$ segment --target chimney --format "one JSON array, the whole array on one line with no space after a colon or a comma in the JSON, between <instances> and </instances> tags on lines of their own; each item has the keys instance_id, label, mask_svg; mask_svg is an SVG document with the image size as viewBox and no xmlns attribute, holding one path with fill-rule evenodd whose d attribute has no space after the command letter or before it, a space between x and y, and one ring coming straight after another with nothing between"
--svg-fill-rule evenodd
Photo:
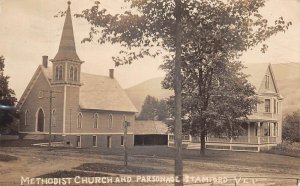
<instances>
[{"instance_id":1,"label":"chimney","mask_svg":"<svg viewBox=\"0 0 300 186\"><path fill-rule=\"evenodd\" d=\"M46 69L48 66L48 56L42 56L43 62L42 60L42 64Z\"/></svg>"},{"instance_id":2,"label":"chimney","mask_svg":"<svg viewBox=\"0 0 300 186\"><path fill-rule=\"evenodd\" d=\"M114 69L109 69L109 77L113 79L114 79Z\"/></svg>"}]
</instances>

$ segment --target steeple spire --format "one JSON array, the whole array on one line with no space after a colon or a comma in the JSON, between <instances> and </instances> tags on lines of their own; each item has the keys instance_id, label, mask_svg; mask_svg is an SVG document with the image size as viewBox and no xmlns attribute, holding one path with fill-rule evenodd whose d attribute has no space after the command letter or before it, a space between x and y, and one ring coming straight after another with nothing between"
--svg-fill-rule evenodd
<instances>
[{"instance_id":1,"label":"steeple spire","mask_svg":"<svg viewBox=\"0 0 300 186\"><path fill-rule=\"evenodd\" d=\"M66 16L63 28L59 49L53 61L69 60L76 61L80 62L81 61L78 56L76 52L75 42L73 28L71 14L70 6L71 2L69 0L68 3L68 8L66 12Z\"/></svg>"}]
</instances>

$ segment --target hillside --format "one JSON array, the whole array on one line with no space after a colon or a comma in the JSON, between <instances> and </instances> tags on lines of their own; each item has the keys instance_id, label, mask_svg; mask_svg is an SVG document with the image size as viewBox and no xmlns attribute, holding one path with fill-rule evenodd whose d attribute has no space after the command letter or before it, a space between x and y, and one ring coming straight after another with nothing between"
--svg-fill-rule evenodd
<instances>
[{"instance_id":1,"label":"hillside","mask_svg":"<svg viewBox=\"0 0 300 186\"><path fill-rule=\"evenodd\" d=\"M294 111L300 108L300 63L281 63L279 64L272 64L273 72L274 72L277 85L281 94L284 98L283 107L283 114L285 115ZM162 89L161 86L162 77L158 78L151 79L139 84L125 90L135 106L140 111L143 104L144 100L147 95L150 95L160 99L168 97L174 93L169 90Z\"/></svg>"},{"instance_id":2,"label":"hillside","mask_svg":"<svg viewBox=\"0 0 300 186\"><path fill-rule=\"evenodd\" d=\"M142 106L145 99L147 95L150 95L155 97L159 99L167 98L173 94L172 91L164 89L162 89L161 84L163 77L159 77L157 78L151 79L134 86L129 88L125 90L127 94L132 101L136 108L140 111L141 111Z\"/></svg>"}]
</instances>

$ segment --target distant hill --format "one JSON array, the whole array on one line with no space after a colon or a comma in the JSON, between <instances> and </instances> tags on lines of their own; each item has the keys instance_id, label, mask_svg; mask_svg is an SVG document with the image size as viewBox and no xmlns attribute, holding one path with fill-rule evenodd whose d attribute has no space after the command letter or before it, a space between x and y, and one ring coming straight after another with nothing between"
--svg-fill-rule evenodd
<instances>
[{"instance_id":1,"label":"distant hill","mask_svg":"<svg viewBox=\"0 0 300 186\"><path fill-rule=\"evenodd\" d=\"M143 82L139 84L129 88L125 90L127 94L132 101L136 108L140 111L141 111L142 106L147 95L150 95L155 97L159 99L167 98L172 95L173 95L173 92L171 90L167 90L162 88L161 83L162 82L164 78L163 77L159 77L157 78L151 79Z\"/></svg>"},{"instance_id":2,"label":"distant hill","mask_svg":"<svg viewBox=\"0 0 300 186\"><path fill-rule=\"evenodd\" d=\"M272 64L273 72L274 72L277 85L281 94L284 98L283 107L283 114L285 115L294 111L300 108L300 63L281 63L279 64ZM140 111L142 107L144 101L147 95L153 96L159 99L166 98L174 94L169 90L162 89L161 84L163 77L159 77L161 78L156 78L148 80L125 90L135 106Z\"/></svg>"},{"instance_id":3,"label":"distant hill","mask_svg":"<svg viewBox=\"0 0 300 186\"><path fill-rule=\"evenodd\" d=\"M297 110L298 109L300 109L300 63L281 63L279 64L272 64L272 66L275 77L280 94L284 97L283 104L283 114L285 115Z\"/></svg>"}]
</instances>

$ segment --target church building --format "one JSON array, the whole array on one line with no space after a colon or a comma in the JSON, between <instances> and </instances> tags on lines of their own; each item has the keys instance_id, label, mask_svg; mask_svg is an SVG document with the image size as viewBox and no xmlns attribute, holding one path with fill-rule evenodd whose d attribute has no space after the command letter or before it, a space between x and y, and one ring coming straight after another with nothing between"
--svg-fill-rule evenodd
<instances>
[{"instance_id":1,"label":"church building","mask_svg":"<svg viewBox=\"0 0 300 186\"><path fill-rule=\"evenodd\" d=\"M69 1L64 24L60 43L58 51L55 57L49 61L53 64L48 66L48 56L43 56L42 64L38 67L23 94L17 106L20 111L20 133L22 133L25 139L29 136L47 140L50 129L52 134L53 140L61 141L68 145L76 147L103 147L107 148L116 147L122 147L124 138L123 136L124 130L123 125L125 121L130 122L128 129L128 139L127 143L129 146L133 145L133 129L137 110L125 92L114 77L114 73L113 69L109 69L109 76L104 76L89 74L81 72L81 65L86 64L79 57L76 52L72 22L70 7Z\"/></svg>"}]
</instances>

